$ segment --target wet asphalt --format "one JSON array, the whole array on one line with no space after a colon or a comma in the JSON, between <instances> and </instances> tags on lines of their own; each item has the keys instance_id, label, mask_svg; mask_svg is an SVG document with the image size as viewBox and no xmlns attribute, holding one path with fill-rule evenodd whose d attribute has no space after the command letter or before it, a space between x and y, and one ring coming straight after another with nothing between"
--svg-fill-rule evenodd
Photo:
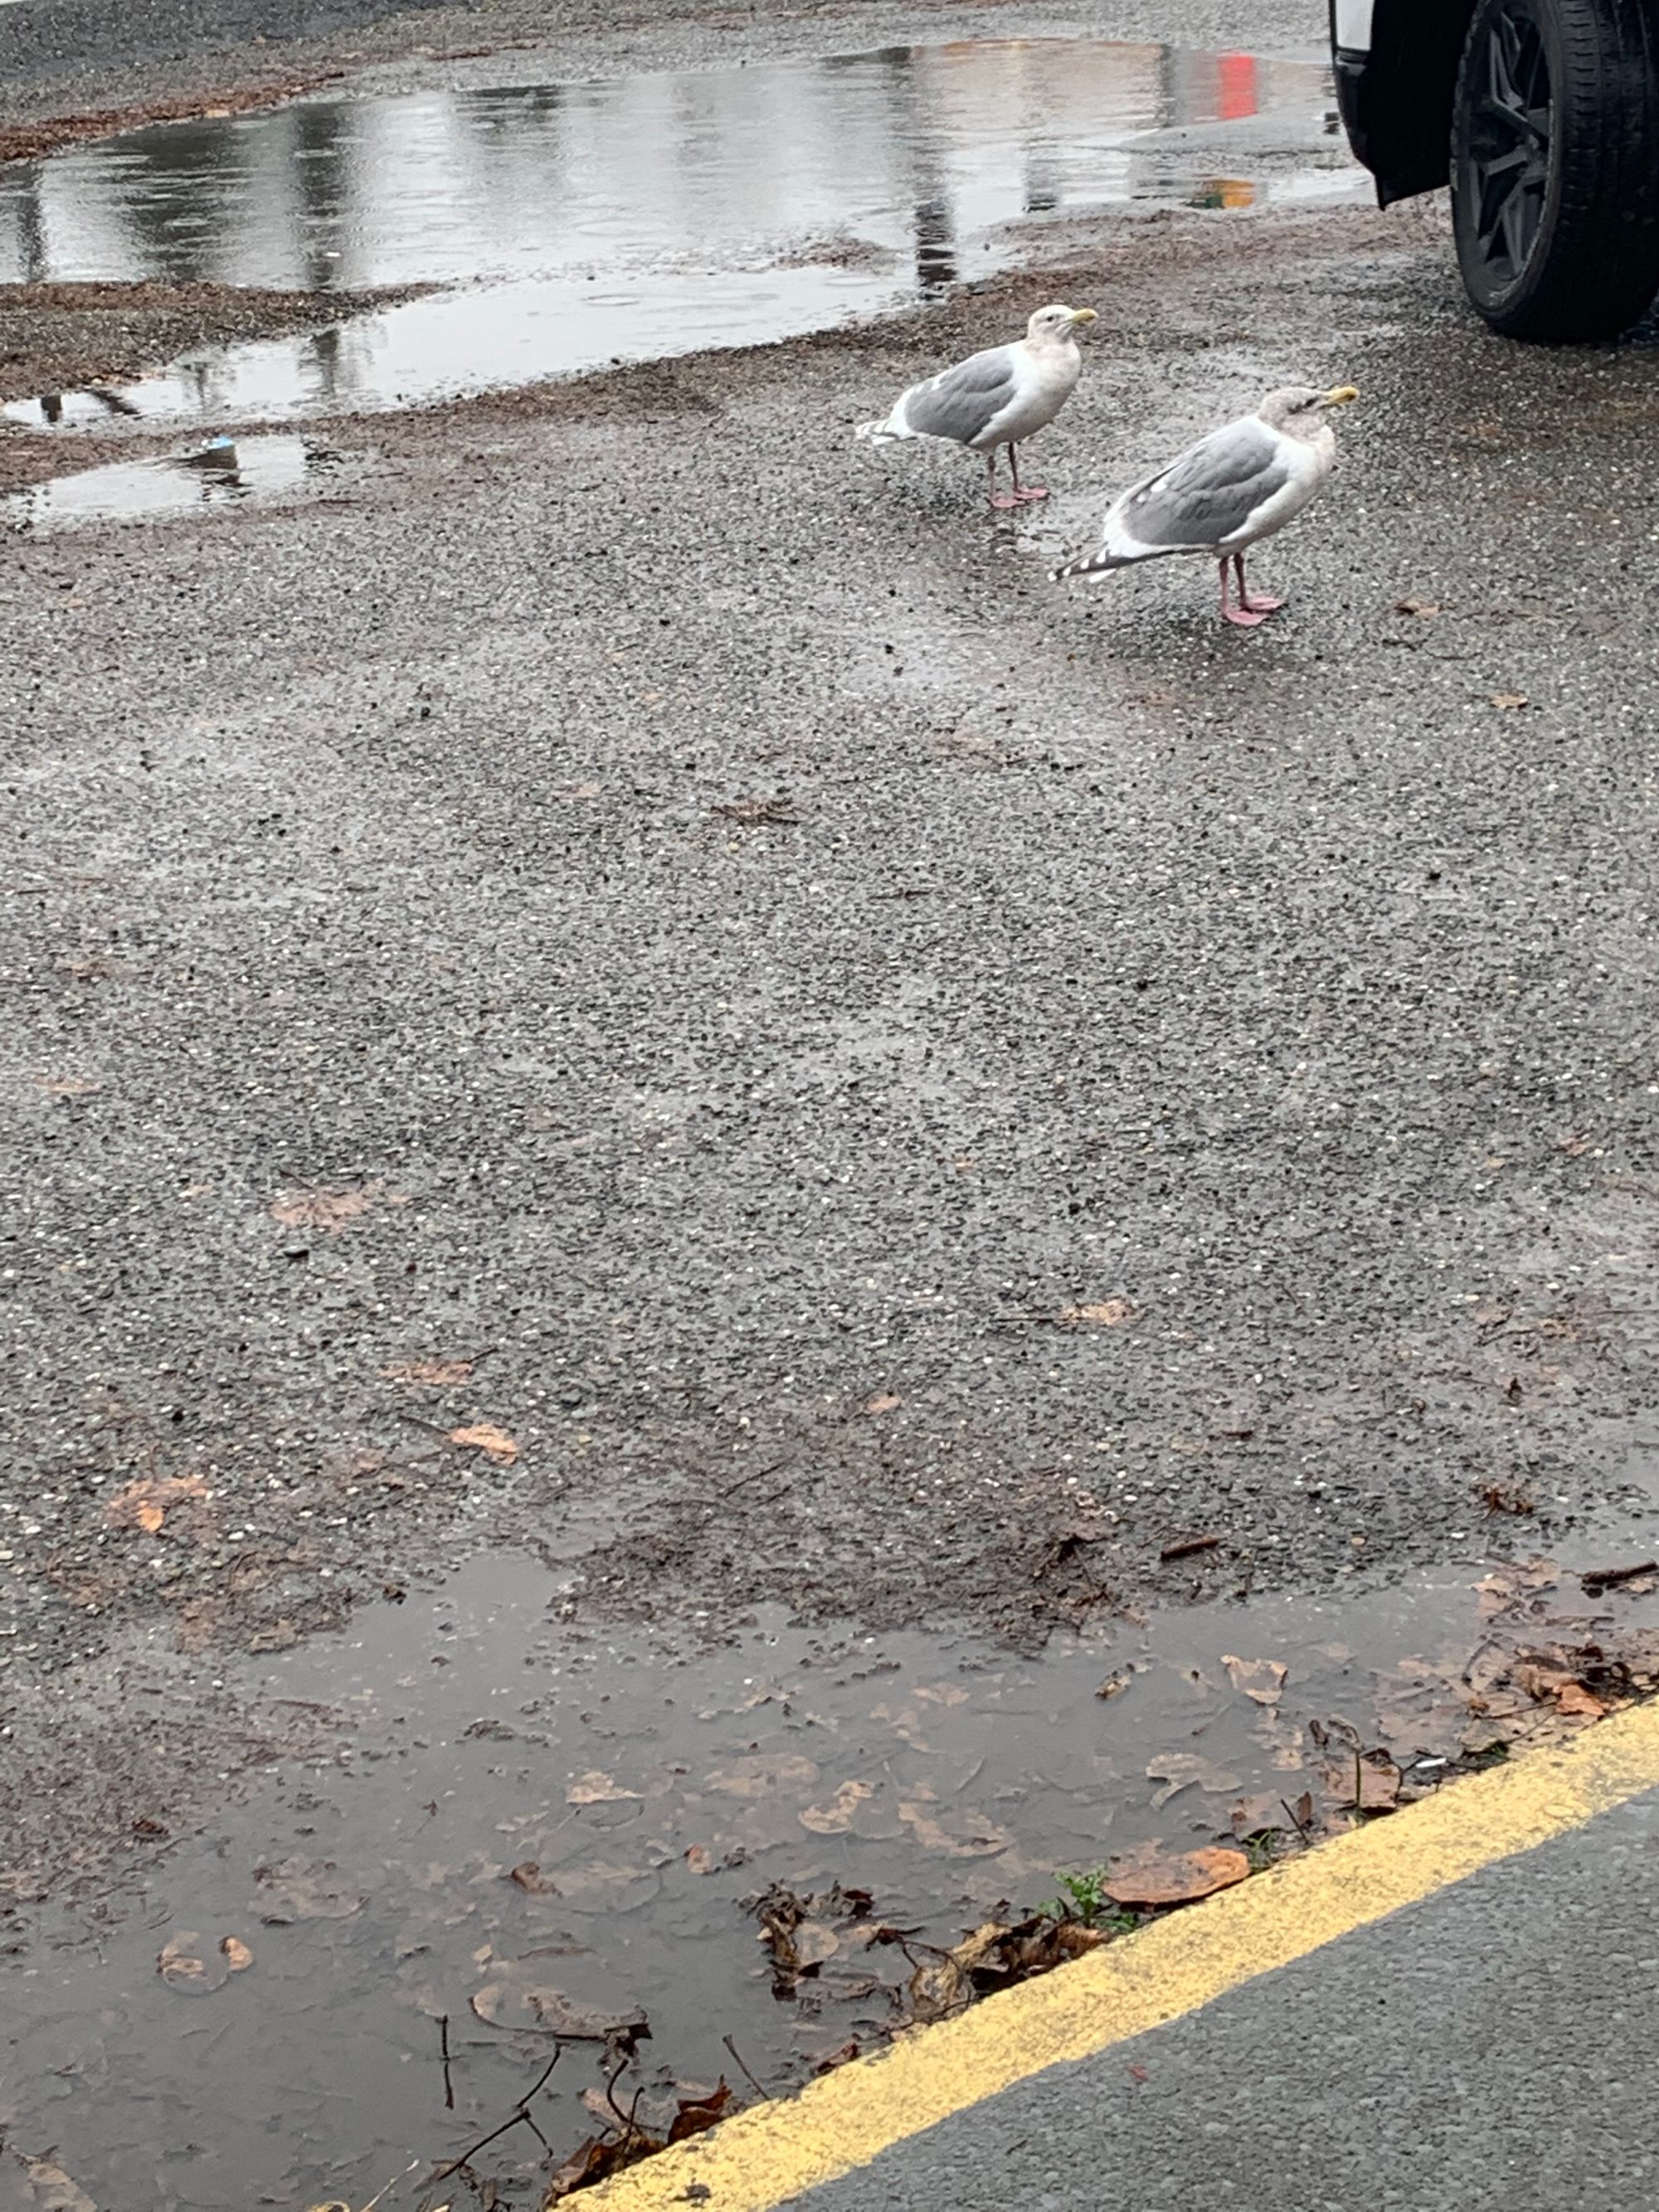
<instances>
[{"instance_id":1,"label":"wet asphalt","mask_svg":"<svg viewBox=\"0 0 1659 2212\"><path fill-rule=\"evenodd\" d=\"M872 1624L963 1617L1027 1642L1098 1607L1376 1577L1605 1524L1642 1538L1655 1484L1654 605L1656 356L1651 345L1545 353L1491 340L1462 309L1436 212L1345 210L1117 222L1035 242L1058 264L870 329L331 430L344 488L285 507L0 547L5 1249L0 1543L22 1674L159 1628L189 1648L283 1640L475 1542L519 1537L586 1558L586 1606L717 1623L763 1598ZM1248 638L1213 623L1210 571L1178 562L1071 592L1045 580L1125 478L1287 377L1359 384L1332 491L1252 572L1293 605ZM1082 391L1033 454L1056 497L1018 521L987 516L972 463L857 447L850 431L910 378L1067 294L1101 311ZM173 1534L145 1534L111 1498L135 1480L162 1484ZM1132 10L1198 44L1206 11ZM34 33L70 10L24 0Z\"/></svg>"}]
</instances>

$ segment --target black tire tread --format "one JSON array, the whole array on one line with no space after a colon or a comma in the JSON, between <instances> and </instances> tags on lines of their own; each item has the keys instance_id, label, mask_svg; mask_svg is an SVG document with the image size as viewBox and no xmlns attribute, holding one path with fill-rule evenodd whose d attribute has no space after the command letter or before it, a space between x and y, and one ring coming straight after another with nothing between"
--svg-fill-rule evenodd
<instances>
[{"instance_id":1,"label":"black tire tread","mask_svg":"<svg viewBox=\"0 0 1659 2212\"><path fill-rule=\"evenodd\" d=\"M1638 319L1659 292L1659 17L1644 0L1529 0L1529 11L1555 33L1552 88L1558 169L1534 249L1522 276L1505 295L1482 300L1471 283L1470 298L1492 325L1507 336L1547 342L1587 342L1614 337ZM1453 177L1455 191L1468 86L1484 54L1486 27L1497 0L1476 8L1460 69L1454 116Z\"/></svg>"}]
</instances>

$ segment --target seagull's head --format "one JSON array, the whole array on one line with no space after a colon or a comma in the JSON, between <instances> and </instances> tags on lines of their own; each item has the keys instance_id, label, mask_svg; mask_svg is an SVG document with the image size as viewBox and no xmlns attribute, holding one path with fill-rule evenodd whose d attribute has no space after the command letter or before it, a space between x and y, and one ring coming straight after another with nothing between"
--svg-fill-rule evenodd
<instances>
[{"instance_id":1,"label":"seagull's head","mask_svg":"<svg viewBox=\"0 0 1659 2212\"><path fill-rule=\"evenodd\" d=\"M1030 318L1027 331L1028 341L1038 343L1051 343L1073 337L1079 329L1097 321L1096 312L1090 308L1075 308L1061 304L1054 304L1039 309Z\"/></svg>"},{"instance_id":2,"label":"seagull's head","mask_svg":"<svg viewBox=\"0 0 1659 2212\"><path fill-rule=\"evenodd\" d=\"M1350 384L1325 388L1299 386L1281 388L1268 394L1257 410L1262 421L1297 435L1306 435L1331 411L1358 398L1358 389Z\"/></svg>"}]
</instances>

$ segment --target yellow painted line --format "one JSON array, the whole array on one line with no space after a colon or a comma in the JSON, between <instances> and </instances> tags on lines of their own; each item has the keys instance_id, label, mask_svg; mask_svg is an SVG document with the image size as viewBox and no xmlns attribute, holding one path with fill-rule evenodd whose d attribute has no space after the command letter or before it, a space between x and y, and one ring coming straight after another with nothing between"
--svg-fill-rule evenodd
<instances>
[{"instance_id":1,"label":"yellow painted line","mask_svg":"<svg viewBox=\"0 0 1659 2212\"><path fill-rule=\"evenodd\" d=\"M1569 1743L1449 1785L1433 1797L1345 1835L1042 1978L993 1996L951 2021L902 2036L885 2053L845 2065L788 2099L762 2105L582 2194L586 2212L664 2212L701 2203L710 2212L767 2212L804 2191L870 2164L882 2151L1057 2063L1081 2059L1171 2020L1491 1866L1559 1837L1659 1784L1659 1700L1600 1722Z\"/></svg>"}]
</instances>

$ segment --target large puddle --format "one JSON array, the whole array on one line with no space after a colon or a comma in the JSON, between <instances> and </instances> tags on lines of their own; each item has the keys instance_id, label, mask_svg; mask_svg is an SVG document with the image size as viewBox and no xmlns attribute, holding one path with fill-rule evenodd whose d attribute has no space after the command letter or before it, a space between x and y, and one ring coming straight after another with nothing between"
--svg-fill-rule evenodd
<instances>
[{"instance_id":1,"label":"large puddle","mask_svg":"<svg viewBox=\"0 0 1659 2212\"><path fill-rule=\"evenodd\" d=\"M436 294L308 333L204 353L120 393L123 410L160 422L229 422L413 404L642 359L777 339L912 301L1028 257L1027 222L1129 204L1229 207L1353 188L1358 179L1337 135L1328 72L1318 64L1085 40L1044 40L899 47L841 58L585 83L303 101L276 111L150 128L0 172L0 276L15 281L159 279L330 290L438 285ZM110 422L108 398L49 394L3 410L33 428Z\"/></svg>"},{"instance_id":2,"label":"large puddle","mask_svg":"<svg viewBox=\"0 0 1659 2212\"><path fill-rule=\"evenodd\" d=\"M0 2119L9 2150L70 2177L22 2203L198 2208L380 2200L386 2211L459 2201L538 2206L550 2170L611 2117L604 2046L572 2041L532 2109L549 2149L521 2124L477 2153L473 2194L428 2179L511 2114L553 2054L553 2028L593 2034L608 2021L650 2025L611 2094L650 2125L720 2081L781 2090L852 2050L873 2050L916 2011L915 1974L976 1923L1055 1897L1057 1872L1221 1844L1271 1852L1425 1790L1493 1744L1574 1726L1650 1677L1659 1642L1655 1577L1601 1595L1549 1567L1508 1568L1334 1601L1259 1601L1170 1613L1018 1658L969 1639L814 1632L760 1619L720 1644L583 1632L570 1620L569 1578L514 1553L477 1558L444 1588L369 1608L350 1631L262 1662L245 1680L268 1727L295 1713L332 1749L273 1769L253 1799L62 1905L15 1907L2 1921L9 1967ZM783 1973L746 1903L773 1885L814 1899Z\"/></svg>"}]
</instances>

